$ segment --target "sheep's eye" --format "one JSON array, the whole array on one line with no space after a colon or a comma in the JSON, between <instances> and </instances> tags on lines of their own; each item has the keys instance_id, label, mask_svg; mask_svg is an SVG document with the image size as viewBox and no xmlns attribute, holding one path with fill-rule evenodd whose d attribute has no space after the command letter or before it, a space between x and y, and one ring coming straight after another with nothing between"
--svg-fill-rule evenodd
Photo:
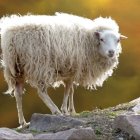
<instances>
[{"instance_id":1,"label":"sheep's eye","mask_svg":"<svg viewBox=\"0 0 140 140\"><path fill-rule=\"evenodd\" d=\"M103 42L104 41L102 38L99 40Z\"/></svg>"},{"instance_id":2,"label":"sheep's eye","mask_svg":"<svg viewBox=\"0 0 140 140\"><path fill-rule=\"evenodd\" d=\"M120 41L120 39L118 39L117 42L118 44Z\"/></svg>"}]
</instances>

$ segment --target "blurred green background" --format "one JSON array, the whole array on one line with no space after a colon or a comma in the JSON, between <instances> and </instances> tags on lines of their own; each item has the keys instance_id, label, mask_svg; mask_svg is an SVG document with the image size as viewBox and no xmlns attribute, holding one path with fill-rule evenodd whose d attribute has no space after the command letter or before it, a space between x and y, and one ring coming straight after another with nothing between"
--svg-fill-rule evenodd
<instances>
[{"instance_id":1,"label":"blurred green background","mask_svg":"<svg viewBox=\"0 0 140 140\"><path fill-rule=\"evenodd\" d=\"M140 88L140 26L140 0L85 0L0 0L0 16L14 14L20 14L22 15L27 13L40 14L48 14L52 15L56 12L64 12L78 15L93 19L99 16L107 17L111 16L112 18L116 20L120 27L120 32L125 35L129 38L126 40L122 41L123 52L120 57L120 63L118 67L114 72L113 76L108 79L104 84L104 86L95 91L89 91L81 87L76 88L74 97L75 105L77 112L85 110L92 110L97 107L99 108L103 108L116 105L120 103L126 102L134 99L140 96L139 92ZM1 94L7 90L7 85L4 79L2 69L0 72L0 127L17 127L18 125L17 111L16 108L15 99L7 95ZM48 109L39 98L36 93L36 90L32 88L28 85L25 86L27 90L25 95L23 95L23 102L24 114L27 121L29 121L32 114L36 112L43 113L51 113ZM56 89L48 89L49 93L55 103L60 107L62 102L63 94L63 87Z\"/></svg>"}]
</instances>

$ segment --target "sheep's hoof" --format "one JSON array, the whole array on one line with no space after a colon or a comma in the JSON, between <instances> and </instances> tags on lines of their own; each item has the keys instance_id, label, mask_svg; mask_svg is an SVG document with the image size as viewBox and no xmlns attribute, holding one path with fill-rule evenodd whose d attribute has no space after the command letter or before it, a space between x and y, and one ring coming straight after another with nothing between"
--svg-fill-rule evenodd
<instances>
[{"instance_id":1,"label":"sheep's hoof","mask_svg":"<svg viewBox=\"0 0 140 140\"><path fill-rule=\"evenodd\" d=\"M74 112L70 112L70 116L75 116L79 113Z\"/></svg>"},{"instance_id":2,"label":"sheep's hoof","mask_svg":"<svg viewBox=\"0 0 140 140\"><path fill-rule=\"evenodd\" d=\"M70 116L78 116L79 114L80 113L72 112L71 111Z\"/></svg>"},{"instance_id":3,"label":"sheep's hoof","mask_svg":"<svg viewBox=\"0 0 140 140\"><path fill-rule=\"evenodd\" d=\"M70 114L68 111L64 110L62 110L62 114L65 116L69 116Z\"/></svg>"},{"instance_id":4,"label":"sheep's hoof","mask_svg":"<svg viewBox=\"0 0 140 140\"><path fill-rule=\"evenodd\" d=\"M63 115L60 111L56 111L51 114L55 115Z\"/></svg>"},{"instance_id":5,"label":"sheep's hoof","mask_svg":"<svg viewBox=\"0 0 140 140\"><path fill-rule=\"evenodd\" d=\"M63 115L65 116L69 116L70 114L67 109L68 108L66 108L62 106L61 109Z\"/></svg>"},{"instance_id":6,"label":"sheep's hoof","mask_svg":"<svg viewBox=\"0 0 140 140\"><path fill-rule=\"evenodd\" d=\"M26 123L24 123L24 124L19 126L18 128L17 126L17 130L22 130L29 127L30 123L30 122Z\"/></svg>"},{"instance_id":7,"label":"sheep's hoof","mask_svg":"<svg viewBox=\"0 0 140 140\"><path fill-rule=\"evenodd\" d=\"M70 109L69 113L71 117L72 116L75 116L79 113L76 113L75 109Z\"/></svg>"}]
</instances>

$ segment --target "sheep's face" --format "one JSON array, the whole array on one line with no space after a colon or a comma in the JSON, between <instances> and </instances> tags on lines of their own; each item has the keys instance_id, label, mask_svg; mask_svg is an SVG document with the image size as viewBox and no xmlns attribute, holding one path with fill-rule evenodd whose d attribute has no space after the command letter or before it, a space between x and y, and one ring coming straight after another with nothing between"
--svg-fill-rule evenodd
<instances>
[{"instance_id":1,"label":"sheep's face","mask_svg":"<svg viewBox=\"0 0 140 140\"><path fill-rule=\"evenodd\" d=\"M118 52L120 49L119 50L120 46L120 38L123 37L125 38L125 36L123 36L118 33L112 31L106 30L105 31L97 32L95 33L98 39L98 44L99 42L98 46L99 52L103 57L109 58L113 58L117 55L116 54L120 53Z\"/></svg>"}]
</instances>

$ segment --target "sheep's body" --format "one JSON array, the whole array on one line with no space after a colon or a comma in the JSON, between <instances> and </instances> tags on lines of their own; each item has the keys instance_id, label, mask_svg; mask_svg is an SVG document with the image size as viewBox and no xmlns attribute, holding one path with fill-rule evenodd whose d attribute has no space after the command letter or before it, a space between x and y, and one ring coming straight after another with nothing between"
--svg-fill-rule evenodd
<instances>
[{"instance_id":1,"label":"sheep's body","mask_svg":"<svg viewBox=\"0 0 140 140\"><path fill-rule=\"evenodd\" d=\"M83 18L71 15L65 14L58 14L55 16L35 16L31 15L23 16L14 16L2 18L0 26L1 28L1 43L3 58L3 63L5 71L5 78L9 86L9 92L14 92L17 81L21 81L19 83L24 79L30 83L34 87L43 89L46 86L53 86L53 87L62 83L66 84L70 81L92 89L102 85L104 81L107 77L112 75L113 69L117 66L119 53L121 52L121 46L119 46L116 56L112 59L108 59L102 56L98 52L98 41L95 36L95 32L98 31L110 30L114 32L118 32L118 25L112 19L108 18L99 18L93 21L93 20Z\"/></svg>"},{"instance_id":2,"label":"sheep's body","mask_svg":"<svg viewBox=\"0 0 140 140\"><path fill-rule=\"evenodd\" d=\"M99 56L96 49L96 38L94 38L94 31L107 29L114 30L118 30L118 26L116 24L116 28L110 26L111 21L114 25L115 23L110 19L105 19L101 18L100 24L108 22L107 26L103 25L97 26L96 21L91 20L69 15L64 14L65 18L63 18L63 13L62 16L26 16L22 17L16 16L4 19L2 29L2 41L3 59L4 63L9 69L10 75L14 76L16 75L15 66L18 57L20 58L19 62L22 66L21 67L24 72L26 80L32 85L36 87L44 78L45 85L54 85L54 83L69 78L73 78L73 81L80 84L84 86L93 87L100 86L107 77L112 74L112 68L117 65L118 61L117 59L111 60L111 61Z\"/></svg>"}]
</instances>

